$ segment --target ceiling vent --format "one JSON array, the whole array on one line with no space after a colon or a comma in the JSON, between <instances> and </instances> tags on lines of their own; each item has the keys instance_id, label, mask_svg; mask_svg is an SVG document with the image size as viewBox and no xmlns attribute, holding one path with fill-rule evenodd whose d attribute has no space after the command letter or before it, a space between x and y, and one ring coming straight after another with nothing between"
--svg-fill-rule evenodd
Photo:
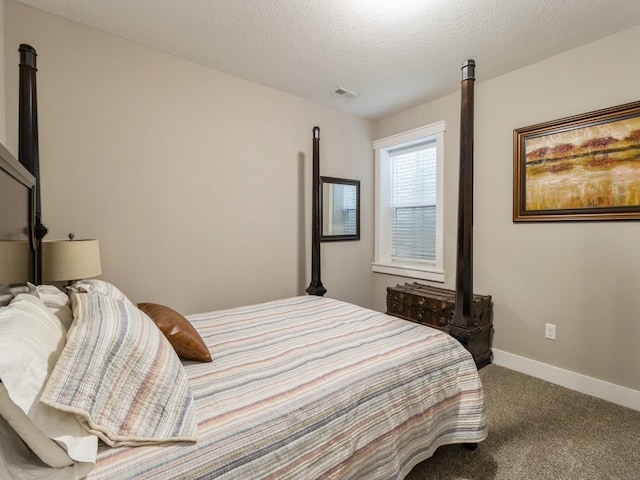
<instances>
[{"instance_id":1,"label":"ceiling vent","mask_svg":"<svg viewBox=\"0 0 640 480\"><path fill-rule=\"evenodd\" d=\"M355 98L359 96L360 95L356 92L346 89L342 87L338 87L334 92L336 94L342 96L346 98Z\"/></svg>"}]
</instances>

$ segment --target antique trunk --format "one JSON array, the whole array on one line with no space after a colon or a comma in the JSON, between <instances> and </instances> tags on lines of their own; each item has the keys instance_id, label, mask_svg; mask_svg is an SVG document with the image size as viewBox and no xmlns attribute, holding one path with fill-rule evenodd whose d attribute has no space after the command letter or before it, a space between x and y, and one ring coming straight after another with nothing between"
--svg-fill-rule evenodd
<instances>
[{"instance_id":1,"label":"antique trunk","mask_svg":"<svg viewBox=\"0 0 640 480\"><path fill-rule=\"evenodd\" d=\"M455 291L415 283L411 284L406 284L387 288L387 314L392 315L446 331L454 314L455 304ZM491 363L492 357L491 347L493 332L493 307L491 295L473 295L472 319L463 335L454 335L470 352L479 368Z\"/></svg>"}]
</instances>

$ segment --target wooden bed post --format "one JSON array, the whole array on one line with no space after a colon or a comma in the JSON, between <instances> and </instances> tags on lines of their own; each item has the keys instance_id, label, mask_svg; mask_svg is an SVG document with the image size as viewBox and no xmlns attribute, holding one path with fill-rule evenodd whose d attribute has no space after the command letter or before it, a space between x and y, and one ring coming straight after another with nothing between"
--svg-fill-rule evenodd
<instances>
[{"instance_id":1,"label":"wooden bed post","mask_svg":"<svg viewBox=\"0 0 640 480\"><path fill-rule=\"evenodd\" d=\"M35 178L34 203L33 207L34 217L32 237L34 256L32 277L37 284L41 284L41 255L40 243L43 237L47 234L48 230L41 222L41 208L38 133L37 101L36 80L36 58L37 54L34 48L26 44L21 44L19 48L20 55L19 74L19 160Z\"/></svg>"},{"instance_id":2,"label":"wooden bed post","mask_svg":"<svg viewBox=\"0 0 640 480\"><path fill-rule=\"evenodd\" d=\"M473 315L473 178L474 94L475 68L475 60L466 60L462 67L461 100L460 153L459 189L457 234L457 254L455 310L451 323L447 328L448 332L466 345L469 339Z\"/></svg>"},{"instance_id":3,"label":"wooden bed post","mask_svg":"<svg viewBox=\"0 0 640 480\"><path fill-rule=\"evenodd\" d=\"M323 296L327 291L323 286L321 280L320 235L320 224L321 206L320 201L321 197L320 184L319 151L320 127L313 127L313 176L312 199L312 249L311 282L306 291L309 295Z\"/></svg>"}]
</instances>

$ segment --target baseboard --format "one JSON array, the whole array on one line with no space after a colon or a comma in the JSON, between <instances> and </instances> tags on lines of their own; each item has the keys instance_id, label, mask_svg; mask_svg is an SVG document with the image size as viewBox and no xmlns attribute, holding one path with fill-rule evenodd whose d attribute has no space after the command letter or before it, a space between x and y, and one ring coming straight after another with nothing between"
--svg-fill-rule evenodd
<instances>
[{"instance_id":1,"label":"baseboard","mask_svg":"<svg viewBox=\"0 0 640 480\"><path fill-rule=\"evenodd\" d=\"M640 411L640 391L617 385L537 361L496 349L492 349L494 356L493 360L494 364L536 377L564 387Z\"/></svg>"}]
</instances>

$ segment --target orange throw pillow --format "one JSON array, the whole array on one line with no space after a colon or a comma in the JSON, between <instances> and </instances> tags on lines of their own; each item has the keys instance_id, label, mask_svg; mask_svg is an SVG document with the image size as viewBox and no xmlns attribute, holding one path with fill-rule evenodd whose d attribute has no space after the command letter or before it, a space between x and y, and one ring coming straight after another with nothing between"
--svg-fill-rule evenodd
<instances>
[{"instance_id":1,"label":"orange throw pillow","mask_svg":"<svg viewBox=\"0 0 640 480\"><path fill-rule=\"evenodd\" d=\"M150 317L165 336L173 347L177 354L184 359L205 362L211 362L212 360L209 350L200 335L190 322L182 315L169 307L153 303L138 303L138 308Z\"/></svg>"}]
</instances>

